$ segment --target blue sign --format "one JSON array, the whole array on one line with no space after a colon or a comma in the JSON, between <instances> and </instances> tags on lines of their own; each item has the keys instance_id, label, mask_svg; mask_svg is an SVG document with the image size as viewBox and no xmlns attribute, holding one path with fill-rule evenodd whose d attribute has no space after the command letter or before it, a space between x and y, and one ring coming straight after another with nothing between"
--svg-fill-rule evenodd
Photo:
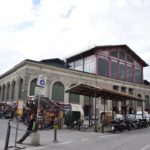
<instances>
[{"instance_id":1,"label":"blue sign","mask_svg":"<svg viewBox=\"0 0 150 150\"><path fill-rule=\"evenodd\" d=\"M40 74L37 81L37 85L42 86L40 87L45 87L46 83L46 77L44 77L41 75Z\"/></svg>"},{"instance_id":2,"label":"blue sign","mask_svg":"<svg viewBox=\"0 0 150 150\"><path fill-rule=\"evenodd\" d=\"M40 85L43 86L45 85L45 80L41 79L40 81Z\"/></svg>"}]
</instances>

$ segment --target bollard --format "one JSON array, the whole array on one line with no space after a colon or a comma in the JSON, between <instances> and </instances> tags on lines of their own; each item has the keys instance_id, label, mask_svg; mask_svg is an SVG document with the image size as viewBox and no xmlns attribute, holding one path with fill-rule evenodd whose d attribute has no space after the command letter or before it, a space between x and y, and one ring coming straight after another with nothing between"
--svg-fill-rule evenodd
<instances>
[{"instance_id":1,"label":"bollard","mask_svg":"<svg viewBox=\"0 0 150 150\"><path fill-rule=\"evenodd\" d=\"M57 138L57 134L58 124L58 117L55 117L54 124L54 138L53 142L56 143L58 142Z\"/></svg>"},{"instance_id":2,"label":"bollard","mask_svg":"<svg viewBox=\"0 0 150 150\"><path fill-rule=\"evenodd\" d=\"M8 150L9 141L10 135L11 126L10 125L10 121L9 119L8 124L7 133L5 141L5 145L4 150Z\"/></svg>"},{"instance_id":3,"label":"bollard","mask_svg":"<svg viewBox=\"0 0 150 150\"><path fill-rule=\"evenodd\" d=\"M58 143L57 137L57 133L58 125L54 125L54 138L53 142L56 143Z\"/></svg>"},{"instance_id":4,"label":"bollard","mask_svg":"<svg viewBox=\"0 0 150 150\"><path fill-rule=\"evenodd\" d=\"M37 132L32 132L31 135L31 145L38 146L40 145L40 134Z\"/></svg>"},{"instance_id":5,"label":"bollard","mask_svg":"<svg viewBox=\"0 0 150 150\"><path fill-rule=\"evenodd\" d=\"M16 128L15 141L15 148L16 146L17 138L18 134L18 130L19 120L17 118L17 124Z\"/></svg>"},{"instance_id":6,"label":"bollard","mask_svg":"<svg viewBox=\"0 0 150 150\"><path fill-rule=\"evenodd\" d=\"M57 128L54 128L54 138L53 142L56 143L58 142L57 137Z\"/></svg>"}]
</instances>

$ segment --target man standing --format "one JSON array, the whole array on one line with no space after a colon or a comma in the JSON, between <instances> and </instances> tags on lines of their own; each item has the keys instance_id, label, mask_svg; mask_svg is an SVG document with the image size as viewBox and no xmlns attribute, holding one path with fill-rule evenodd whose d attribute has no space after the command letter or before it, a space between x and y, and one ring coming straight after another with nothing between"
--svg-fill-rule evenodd
<instances>
[{"instance_id":1,"label":"man standing","mask_svg":"<svg viewBox=\"0 0 150 150\"><path fill-rule=\"evenodd\" d=\"M25 133L19 141L16 142L21 144L29 135L30 135L33 130L33 124L35 120L35 116L32 114L30 117L29 123L27 129Z\"/></svg>"}]
</instances>

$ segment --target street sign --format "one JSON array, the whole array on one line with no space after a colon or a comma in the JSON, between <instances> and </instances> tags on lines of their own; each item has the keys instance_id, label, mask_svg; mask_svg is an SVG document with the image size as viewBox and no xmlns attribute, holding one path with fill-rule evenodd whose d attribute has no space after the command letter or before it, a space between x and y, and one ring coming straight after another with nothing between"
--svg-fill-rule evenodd
<instances>
[{"instance_id":1,"label":"street sign","mask_svg":"<svg viewBox=\"0 0 150 150\"><path fill-rule=\"evenodd\" d=\"M39 75L37 82L37 85L41 87L45 87L47 78L42 75Z\"/></svg>"},{"instance_id":2,"label":"street sign","mask_svg":"<svg viewBox=\"0 0 150 150\"><path fill-rule=\"evenodd\" d=\"M46 92L45 88L41 87L37 87L36 85L35 90L35 95L40 96L45 96Z\"/></svg>"}]
</instances>

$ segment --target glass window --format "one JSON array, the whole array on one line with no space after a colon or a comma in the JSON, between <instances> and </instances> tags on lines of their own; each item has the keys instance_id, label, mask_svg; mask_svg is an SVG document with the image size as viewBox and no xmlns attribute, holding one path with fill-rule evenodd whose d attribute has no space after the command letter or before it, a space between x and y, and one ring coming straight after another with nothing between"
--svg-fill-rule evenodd
<instances>
[{"instance_id":1,"label":"glass window","mask_svg":"<svg viewBox=\"0 0 150 150\"><path fill-rule=\"evenodd\" d=\"M129 55L127 55L127 61L131 63L133 63L133 58Z\"/></svg>"},{"instance_id":2,"label":"glass window","mask_svg":"<svg viewBox=\"0 0 150 150\"><path fill-rule=\"evenodd\" d=\"M126 87L121 87L121 91L122 93L126 93Z\"/></svg>"},{"instance_id":3,"label":"glass window","mask_svg":"<svg viewBox=\"0 0 150 150\"><path fill-rule=\"evenodd\" d=\"M85 57L84 60L84 72L95 73L95 67L96 61L95 56L91 55L93 56Z\"/></svg>"},{"instance_id":4,"label":"glass window","mask_svg":"<svg viewBox=\"0 0 150 150\"><path fill-rule=\"evenodd\" d=\"M108 60L106 58L102 58L100 57L98 61L98 71L99 75L107 77L108 75L109 69Z\"/></svg>"},{"instance_id":5,"label":"glass window","mask_svg":"<svg viewBox=\"0 0 150 150\"><path fill-rule=\"evenodd\" d=\"M15 97L16 89L16 83L17 82L13 81L12 85L11 98L12 99L16 98Z\"/></svg>"},{"instance_id":6,"label":"glass window","mask_svg":"<svg viewBox=\"0 0 150 150\"><path fill-rule=\"evenodd\" d=\"M3 85L2 96L2 101L6 100L5 99L5 85Z\"/></svg>"},{"instance_id":7,"label":"glass window","mask_svg":"<svg viewBox=\"0 0 150 150\"><path fill-rule=\"evenodd\" d=\"M113 90L115 91L119 91L119 86L117 85L113 85Z\"/></svg>"},{"instance_id":8,"label":"glass window","mask_svg":"<svg viewBox=\"0 0 150 150\"><path fill-rule=\"evenodd\" d=\"M128 93L131 95L133 95L133 88L129 88Z\"/></svg>"},{"instance_id":9,"label":"glass window","mask_svg":"<svg viewBox=\"0 0 150 150\"><path fill-rule=\"evenodd\" d=\"M7 97L6 97L8 101L9 99L10 87L10 83L8 83L7 86Z\"/></svg>"},{"instance_id":10,"label":"glass window","mask_svg":"<svg viewBox=\"0 0 150 150\"><path fill-rule=\"evenodd\" d=\"M137 83L141 83L142 81L142 72L140 68L135 68L135 82Z\"/></svg>"},{"instance_id":11,"label":"glass window","mask_svg":"<svg viewBox=\"0 0 150 150\"><path fill-rule=\"evenodd\" d=\"M84 97L84 115L90 117L91 117L91 114L93 110L93 97L85 96Z\"/></svg>"},{"instance_id":12,"label":"glass window","mask_svg":"<svg viewBox=\"0 0 150 150\"><path fill-rule=\"evenodd\" d=\"M142 100L141 101L139 100L138 99L137 104L138 106L142 106ZM141 94L138 94L137 97L141 99L143 99L142 98Z\"/></svg>"},{"instance_id":13,"label":"glass window","mask_svg":"<svg viewBox=\"0 0 150 150\"><path fill-rule=\"evenodd\" d=\"M69 93L69 102L72 103L79 104L80 100L80 95L73 93ZM72 84L71 87L76 85L77 84Z\"/></svg>"},{"instance_id":14,"label":"glass window","mask_svg":"<svg viewBox=\"0 0 150 150\"><path fill-rule=\"evenodd\" d=\"M84 104L89 105L93 103L93 97L88 96L84 96Z\"/></svg>"},{"instance_id":15,"label":"glass window","mask_svg":"<svg viewBox=\"0 0 150 150\"><path fill-rule=\"evenodd\" d=\"M21 79L19 85L19 98L23 98L23 90L22 92L23 88L23 79Z\"/></svg>"},{"instance_id":16,"label":"glass window","mask_svg":"<svg viewBox=\"0 0 150 150\"><path fill-rule=\"evenodd\" d=\"M75 70L83 71L83 59L75 61Z\"/></svg>"},{"instance_id":17,"label":"glass window","mask_svg":"<svg viewBox=\"0 0 150 150\"><path fill-rule=\"evenodd\" d=\"M119 75L121 80L125 80L126 75L125 74L125 64L120 63L119 66Z\"/></svg>"},{"instance_id":18,"label":"glass window","mask_svg":"<svg viewBox=\"0 0 150 150\"><path fill-rule=\"evenodd\" d=\"M135 66L140 67L141 67L140 63L134 60L134 62Z\"/></svg>"},{"instance_id":19,"label":"glass window","mask_svg":"<svg viewBox=\"0 0 150 150\"><path fill-rule=\"evenodd\" d=\"M109 54L108 50L104 49L106 50L100 50L100 53L105 55L105 56Z\"/></svg>"},{"instance_id":20,"label":"glass window","mask_svg":"<svg viewBox=\"0 0 150 150\"><path fill-rule=\"evenodd\" d=\"M0 100L2 97L2 91L0 86Z\"/></svg>"},{"instance_id":21,"label":"glass window","mask_svg":"<svg viewBox=\"0 0 150 150\"><path fill-rule=\"evenodd\" d=\"M133 70L132 66L127 66L127 81L131 81L130 82L132 81L133 83Z\"/></svg>"},{"instance_id":22,"label":"glass window","mask_svg":"<svg viewBox=\"0 0 150 150\"><path fill-rule=\"evenodd\" d=\"M129 100L129 106L133 106L134 105L134 101L130 99Z\"/></svg>"},{"instance_id":23,"label":"glass window","mask_svg":"<svg viewBox=\"0 0 150 150\"><path fill-rule=\"evenodd\" d=\"M115 61L111 61L111 77L116 79L118 75L118 73L117 70L118 72L117 66L117 62Z\"/></svg>"},{"instance_id":24,"label":"glass window","mask_svg":"<svg viewBox=\"0 0 150 150\"><path fill-rule=\"evenodd\" d=\"M104 103L107 104L107 100L103 98L101 98L101 104L105 105L104 104Z\"/></svg>"},{"instance_id":25,"label":"glass window","mask_svg":"<svg viewBox=\"0 0 150 150\"><path fill-rule=\"evenodd\" d=\"M124 50L120 50L119 53L119 58L123 60L125 60L125 51Z\"/></svg>"},{"instance_id":26,"label":"glass window","mask_svg":"<svg viewBox=\"0 0 150 150\"><path fill-rule=\"evenodd\" d=\"M150 106L149 96L147 94L145 97L145 107L149 108Z\"/></svg>"},{"instance_id":27,"label":"glass window","mask_svg":"<svg viewBox=\"0 0 150 150\"><path fill-rule=\"evenodd\" d=\"M69 102L72 103L79 104L80 99L80 95L72 93L70 93L69 96Z\"/></svg>"},{"instance_id":28,"label":"glass window","mask_svg":"<svg viewBox=\"0 0 150 150\"><path fill-rule=\"evenodd\" d=\"M35 87L37 84L37 78L35 79L33 79L30 84L30 96L36 95L35 94Z\"/></svg>"},{"instance_id":29,"label":"glass window","mask_svg":"<svg viewBox=\"0 0 150 150\"><path fill-rule=\"evenodd\" d=\"M64 101L64 87L62 83L60 82L56 82L53 84L52 91L52 100L57 101Z\"/></svg>"},{"instance_id":30,"label":"glass window","mask_svg":"<svg viewBox=\"0 0 150 150\"><path fill-rule=\"evenodd\" d=\"M110 56L115 57L117 58L118 56L118 51L116 50L114 50L110 52Z\"/></svg>"}]
</instances>

